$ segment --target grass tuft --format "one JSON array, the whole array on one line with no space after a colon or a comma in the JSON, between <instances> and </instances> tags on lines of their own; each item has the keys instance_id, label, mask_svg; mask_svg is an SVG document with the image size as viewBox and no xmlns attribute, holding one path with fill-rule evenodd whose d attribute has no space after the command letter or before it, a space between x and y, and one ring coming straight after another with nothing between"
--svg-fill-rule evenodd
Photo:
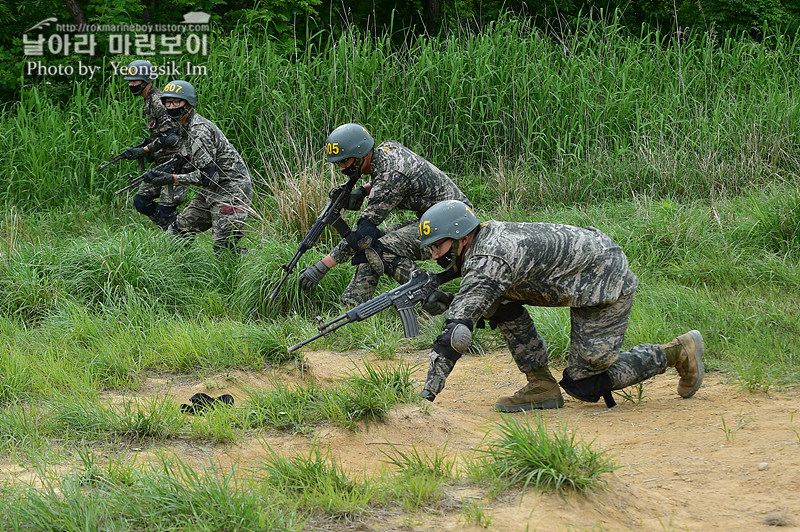
<instances>
[{"instance_id":1,"label":"grass tuft","mask_svg":"<svg viewBox=\"0 0 800 532\"><path fill-rule=\"evenodd\" d=\"M543 490L556 490L563 494L567 490L582 492L598 490L606 485L601 475L618 469L606 452L593 449L591 445L576 439L575 433L561 426L550 432L542 415L525 416L524 423L511 416L503 416L496 430L496 438L492 440L482 449L484 466L491 475L511 486L532 487Z\"/></svg>"}]
</instances>

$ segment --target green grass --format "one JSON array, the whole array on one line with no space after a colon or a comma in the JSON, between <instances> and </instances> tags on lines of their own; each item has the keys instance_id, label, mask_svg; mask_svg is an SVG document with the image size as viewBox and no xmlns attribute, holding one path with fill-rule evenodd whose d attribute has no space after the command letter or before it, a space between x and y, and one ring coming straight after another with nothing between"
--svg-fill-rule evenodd
<instances>
[{"instance_id":1,"label":"green grass","mask_svg":"<svg viewBox=\"0 0 800 532\"><path fill-rule=\"evenodd\" d=\"M587 21L580 29L556 40L524 18L505 18L477 33L465 27L436 39L421 38L400 44L354 30L335 37L323 30L289 58L263 36L236 34L217 39L207 59L208 74L191 80L199 90L199 112L215 121L234 143L254 171L258 201L282 214L263 215L265 220L283 221L279 234L294 233L311 212L301 205L293 217L284 215L293 208L279 198L287 188L318 197L328 190L305 188L307 175L331 177L322 160L322 142L334 127L348 121L362 122L378 140L398 139L454 176L476 205L533 206L587 204L639 195L673 198L715 198L743 193L755 185L795 182L799 171L797 132L800 114L796 91L799 36L767 35L762 43L694 33L678 47L657 31L634 34L616 22ZM0 201L31 211L78 203L93 195L123 210L127 199L111 196L134 166L128 160L98 172L99 163L145 133L137 102L107 68L101 91L93 91L77 80L65 109L50 101L41 88L26 86L19 102L4 109L0 121L0 171L11 177L0 190Z\"/></svg>"},{"instance_id":2,"label":"green grass","mask_svg":"<svg viewBox=\"0 0 800 532\"><path fill-rule=\"evenodd\" d=\"M84 455L84 468L59 480L43 477L41 487L5 488L6 511L0 521L4 528L15 530L62 530L67 531L94 530L136 530L277 531L302 530L304 520L294 512L267 497L252 485L239 480L234 471L222 472L212 468L199 472L178 460L164 458L160 464L142 470L118 463L102 467L95 465L92 455Z\"/></svg>"},{"instance_id":3,"label":"green grass","mask_svg":"<svg viewBox=\"0 0 800 532\"><path fill-rule=\"evenodd\" d=\"M382 420L394 405L414 401L410 367L402 365L395 368L378 368L366 363L364 368L344 379L341 384L332 388L324 389L313 384L306 386L299 385L291 386L275 381L273 389L264 391L253 391L248 398L248 410L245 422L247 427L270 427L304 433L323 420L351 428L362 422L368 423Z\"/></svg>"},{"instance_id":4,"label":"green grass","mask_svg":"<svg viewBox=\"0 0 800 532\"><path fill-rule=\"evenodd\" d=\"M577 439L575 432L561 425L551 431L542 415L532 415L519 420L510 416L503 416L496 430L496 436L481 450L484 454L479 463L488 477L510 486L532 487L542 490L555 490L563 494L567 491L585 492L598 490L606 486L602 475L618 469L607 452L597 450L590 444Z\"/></svg>"},{"instance_id":5,"label":"green grass","mask_svg":"<svg viewBox=\"0 0 800 532\"><path fill-rule=\"evenodd\" d=\"M307 511L319 511L328 516L351 519L365 512L375 495L374 485L353 481L347 477L340 465L316 445L311 448L308 456L298 455L286 458L273 453L263 466L266 483L289 500L297 501L292 505Z\"/></svg>"}]
</instances>

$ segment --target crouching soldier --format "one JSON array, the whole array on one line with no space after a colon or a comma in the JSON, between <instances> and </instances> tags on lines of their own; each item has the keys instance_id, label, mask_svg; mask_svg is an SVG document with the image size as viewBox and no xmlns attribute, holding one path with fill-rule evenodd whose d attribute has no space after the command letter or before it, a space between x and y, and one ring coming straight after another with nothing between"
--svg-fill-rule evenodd
<instances>
[{"instance_id":1,"label":"crouching soldier","mask_svg":"<svg viewBox=\"0 0 800 532\"><path fill-rule=\"evenodd\" d=\"M180 154L186 157L189 162L183 170L173 173L151 170L144 178L146 182L159 186L170 184L185 185L196 185L202 188L168 228L169 233L190 240L197 234L210 229L215 252L219 253L226 250L239 254L246 250L236 246L243 234L252 198L252 184L249 171L240 155L217 126L194 110L198 100L195 88L187 81L178 80L168 83L162 93L161 98L168 112L177 120L181 127Z\"/></svg>"},{"instance_id":2,"label":"crouching soldier","mask_svg":"<svg viewBox=\"0 0 800 532\"><path fill-rule=\"evenodd\" d=\"M527 377L527 384L511 396L501 397L494 403L497 410L506 412L563 407L563 399L558 383L549 370L546 346L524 306L570 307L571 326L569 356L560 385L571 396L584 401L597 402L602 396L609 407L615 405L611 391L627 387L664 372L667 367L676 367L680 378L676 392L685 399L694 395L704 379L703 338L695 329L663 345L642 344L620 353L638 280L629 268L625 254L613 240L597 229L545 223L480 222L470 207L458 201L446 201L437 204L422 215L419 226L422 247L427 247L440 264L449 261L462 281L449 309L449 317L431 352L431 363L421 397L432 401L441 391L456 362L470 347L473 329L487 319L490 326L499 328L518 367Z\"/></svg>"},{"instance_id":3,"label":"crouching soldier","mask_svg":"<svg viewBox=\"0 0 800 532\"><path fill-rule=\"evenodd\" d=\"M454 199L470 204L466 196L447 175L427 160L396 141L384 141L376 147L373 137L360 124L348 123L335 128L326 139L325 149L327 161L336 165L345 176L370 175L370 181L352 192L348 209L359 210L366 196L369 202L363 210L353 231L332 250L330 254L301 272L299 284L305 291L313 291L329 269L350 258L356 267L353 278L341 296L342 304L355 306L369 300L374 294L381 275L385 273L401 283L407 282L412 271L418 268L413 261L428 259L419 246L418 221L421 214L439 201ZM378 227L392 211L412 211L413 217L383 229Z\"/></svg>"},{"instance_id":4,"label":"crouching soldier","mask_svg":"<svg viewBox=\"0 0 800 532\"><path fill-rule=\"evenodd\" d=\"M143 111L149 132L149 138L139 146L129 147L122 154L122 159L138 159L140 171L144 171L144 158L154 161L155 166L168 161L177 150L180 137L179 125L174 118L169 115L161 100L161 90L154 86L157 71L148 60L135 60L128 66L127 73L124 77L132 93L144 99ZM157 186L143 181L132 201L138 212L147 216L157 225L165 230L177 218L177 207L185 202L188 187L184 185L167 184L166 186Z\"/></svg>"}]
</instances>

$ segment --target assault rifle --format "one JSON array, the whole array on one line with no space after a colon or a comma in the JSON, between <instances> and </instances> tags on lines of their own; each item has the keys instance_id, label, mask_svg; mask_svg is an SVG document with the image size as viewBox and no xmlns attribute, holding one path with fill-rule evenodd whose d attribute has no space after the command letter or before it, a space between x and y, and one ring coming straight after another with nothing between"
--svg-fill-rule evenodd
<instances>
[{"instance_id":1,"label":"assault rifle","mask_svg":"<svg viewBox=\"0 0 800 532\"><path fill-rule=\"evenodd\" d=\"M109 161L108 161L99 167L100 170L123 159L123 155L125 151L125 150L116 155L112 155ZM150 142L149 138L145 137L142 142L133 147L138 147L140 148L146 146Z\"/></svg>"},{"instance_id":2,"label":"assault rifle","mask_svg":"<svg viewBox=\"0 0 800 532\"><path fill-rule=\"evenodd\" d=\"M176 153L172 158L156 166L136 177L130 178L128 185L114 192L116 196L139 185L143 182L145 177L150 171L155 170L171 173L178 173L191 171L183 168L188 159L184 156Z\"/></svg>"},{"instance_id":3,"label":"assault rifle","mask_svg":"<svg viewBox=\"0 0 800 532\"><path fill-rule=\"evenodd\" d=\"M283 276L272 292L269 299L274 300L283 284L294 270L300 258L315 245L326 225L332 226L344 237L351 232L351 228L341 216L341 211L348 200L351 192L361 175L357 173L345 183L339 185L330 191L330 201L319 216L303 239L289 262L280 266L285 272Z\"/></svg>"},{"instance_id":4,"label":"assault rifle","mask_svg":"<svg viewBox=\"0 0 800 532\"><path fill-rule=\"evenodd\" d=\"M321 317L316 317L319 323L318 328L321 332L289 348L290 353L311 342L336 330L345 325L366 319L390 307L394 306L399 312L403 326L405 337L414 337L419 335L419 329L416 316L413 310L414 305L418 302L423 302L442 284L452 279L450 270L435 274L428 271L418 270L413 272L408 282L394 289L383 293L355 307L336 319L323 323Z\"/></svg>"}]
</instances>

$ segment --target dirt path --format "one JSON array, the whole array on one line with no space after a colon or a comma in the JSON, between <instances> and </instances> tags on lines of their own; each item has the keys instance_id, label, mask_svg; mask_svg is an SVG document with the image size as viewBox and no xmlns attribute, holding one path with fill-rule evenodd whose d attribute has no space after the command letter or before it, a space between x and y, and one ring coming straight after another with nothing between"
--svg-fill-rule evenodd
<instances>
[{"instance_id":1,"label":"dirt path","mask_svg":"<svg viewBox=\"0 0 800 532\"><path fill-rule=\"evenodd\" d=\"M750 394L725 383L723 374L710 374L694 398L685 400L676 395L677 377L673 369L645 383L643 400L637 404L620 399L614 409L567 399L564 409L543 413L551 427L563 422L597 450L610 450L621 469L605 476L609 488L601 493L562 498L556 494L531 491L482 502L492 519L489 529L501 531L652 530L731 531L786 530L800 531L800 389L794 388L768 394ZM470 454L500 419L492 407L497 396L512 393L523 384L522 377L505 351L488 356L462 358L434 405L408 405L395 409L384 423L367 425L356 432L333 426L320 427L315 433L316 441L329 446L334 457L352 474L371 473L387 467L383 453L392 447L432 452L446 447L449 455ZM314 439L304 436L278 433L254 437L228 445L176 444L170 449L188 462L204 468L212 459L219 468L236 464L240 472L261 464L269 448L284 454L307 453ZM299 371L283 369L274 374L234 372L203 380L172 377L149 378L142 395L170 394L180 403L196 392L233 393L241 405L247 396L244 390L265 387L276 376L283 380L300 379ZM457 503L449 511L446 504L442 510L420 512L411 518L407 515L380 516L358 530L484 530L460 524ZM323 385L347 374L364 360L356 353L307 352L307 370ZM428 353L415 352L402 356L405 363L416 365L415 378L423 381ZM453 501L475 496L474 489L447 493Z\"/></svg>"}]
</instances>

